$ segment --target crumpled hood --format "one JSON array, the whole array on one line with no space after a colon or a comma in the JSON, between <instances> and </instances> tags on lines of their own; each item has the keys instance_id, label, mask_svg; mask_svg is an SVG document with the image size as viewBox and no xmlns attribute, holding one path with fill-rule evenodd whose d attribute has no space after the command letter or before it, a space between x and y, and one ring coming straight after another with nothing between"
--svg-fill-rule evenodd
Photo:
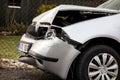
<instances>
[{"instance_id":1,"label":"crumpled hood","mask_svg":"<svg viewBox=\"0 0 120 80\"><path fill-rule=\"evenodd\" d=\"M118 12L116 10L102 9L91 7L80 6L72 5L61 5L59 6L58 6L48 11L41 14L33 19L33 22L37 22L39 24L41 22L46 22L52 24L53 21L55 17L59 10L60 11L73 10L78 10L91 11L105 12Z\"/></svg>"},{"instance_id":2,"label":"crumpled hood","mask_svg":"<svg viewBox=\"0 0 120 80\"><path fill-rule=\"evenodd\" d=\"M54 8L41 14L33 19L33 22L40 22L38 23L42 22L45 22L52 23L53 20L59 9L59 7L55 7L57 8Z\"/></svg>"}]
</instances>

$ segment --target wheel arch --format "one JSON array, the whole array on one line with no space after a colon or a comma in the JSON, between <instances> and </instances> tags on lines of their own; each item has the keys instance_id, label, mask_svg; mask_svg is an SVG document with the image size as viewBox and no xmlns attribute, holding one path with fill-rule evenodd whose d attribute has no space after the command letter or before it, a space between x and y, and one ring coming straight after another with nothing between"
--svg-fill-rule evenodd
<instances>
[{"instance_id":1,"label":"wheel arch","mask_svg":"<svg viewBox=\"0 0 120 80\"><path fill-rule=\"evenodd\" d=\"M81 46L78 45L77 49L78 49L82 52L91 47L91 46L98 45L106 45L111 47L116 50L119 54L120 56L120 46L119 48L120 44L117 40L111 38L103 37L97 37L99 38L94 38L89 40L86 42Z\"/></svg>"},{"instance_id":2,"label":"wheel arch","mask_svg":"<svg viewBox=\"0 0 120 80\"><path fill-rule=\"evenodd\" d=\"M98 37L98 38L93 38L93 39L88 40L88 41L81 45L81 44L77 46L77 48L76 49L78 49L82 53L77 56L72 63L70 69L69 69L69 74L68 74L68 77L70 74L71 76L75 74L72 73L72 75L71 74L70 71L71 69L75 69L73 68L75 66L77 60L77 61L79 56L82 56L82 54L87 49L89 49L91 47L96 45L106 45L111 47L116 50L119 53L120 56L120 47L119 47L120 46L120 43L116 40L111 38L107 38L107 37ZM73 72L74 72L74 71Z\"/></svg>"}]
</instances>

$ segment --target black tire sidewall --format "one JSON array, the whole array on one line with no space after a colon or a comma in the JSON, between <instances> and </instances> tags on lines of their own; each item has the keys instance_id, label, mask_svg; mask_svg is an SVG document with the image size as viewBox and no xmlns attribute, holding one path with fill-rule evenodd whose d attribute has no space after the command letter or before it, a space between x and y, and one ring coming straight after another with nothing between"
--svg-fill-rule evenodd
<instances>
[{"instance_id":1,"label":"black tire sidewall","mask_svg":"<svg viewBox=\"0 0 120 80\"><path fill-rule=\"evenodd\" d=\"M83 53L81 53L83 54L79 56L76 64L76 68L75 72L76 78L78 80L90 80L88 76L88 68L89 64L93 57L95 57L95 56L100 54L103 53L107 53L111 55L115 58L118 63L119 69L118 78L115 80L120 80L120 57L118 53L112 48L108 46L104 45L98 45L94 46L90 48Z\"/></svg>"}]
</instances>

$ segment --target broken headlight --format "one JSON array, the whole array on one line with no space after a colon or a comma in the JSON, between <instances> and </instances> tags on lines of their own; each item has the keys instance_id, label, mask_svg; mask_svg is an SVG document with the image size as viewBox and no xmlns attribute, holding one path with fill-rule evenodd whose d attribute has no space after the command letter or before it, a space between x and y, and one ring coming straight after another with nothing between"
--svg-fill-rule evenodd
<instances>
[{"instance_id":1,"label":"broken headlight","mask_svg":"<svg viewBox=\"0 0 120 80\"><path fill-rule=\"evenodd\" d=\"M55 37L56 37L56 33L54 29L49 29L46 34L45 37L47 39L51 39Z\"/></svg>"},{"instance_id":2,"label":"broken headlight","mask_svg":"<svg viewBox=\"0 0 120 80\"><path fill-rule=\"evenodd\" d=\"M53 32L48 32L46 36L47 37L51 37L53 34Z\"/></svg>"},{"instance_id":3,"label":"broken headlight","mask_svg":"<svg viewBox=\"0 0 120 80\"><path fill-rule=\"evenodd\" d=\"M30 25L27 30L26 33L27 34L28 34L34 38L37 39L44 39L46 33L48 29L47 27L40 27L37 29L36 30L36 26L32 25Z\"/></svg>"}]
</instances>

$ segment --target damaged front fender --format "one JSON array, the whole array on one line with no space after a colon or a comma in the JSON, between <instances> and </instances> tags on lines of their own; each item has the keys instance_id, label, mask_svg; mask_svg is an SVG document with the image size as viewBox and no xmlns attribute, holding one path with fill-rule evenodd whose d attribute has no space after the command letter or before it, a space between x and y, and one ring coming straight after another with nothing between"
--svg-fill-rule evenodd
<instances>
[{"instance_id":1,"label":"damaged front fender","mask_svg":"<svg viewBox=\"0 0 120 80\"><path fill-rule=\"evenodd\" d=\"M66 79L69 69L72 63L76 57L77 56L81 53L71 45L66 42L65 42L60 39L56 37L50 40L40 40L33 44L33 45L30 50L30 55L34 56L35 57L43 60L43 63L45 70L49 71L59 76L64 79ZM56 60L54 59L59 59L56 61L50 61L52 60ZM39 54L39 58L38 56ZM40 57L41 56L43 57Z\"/></svg>"}]
</instances>

